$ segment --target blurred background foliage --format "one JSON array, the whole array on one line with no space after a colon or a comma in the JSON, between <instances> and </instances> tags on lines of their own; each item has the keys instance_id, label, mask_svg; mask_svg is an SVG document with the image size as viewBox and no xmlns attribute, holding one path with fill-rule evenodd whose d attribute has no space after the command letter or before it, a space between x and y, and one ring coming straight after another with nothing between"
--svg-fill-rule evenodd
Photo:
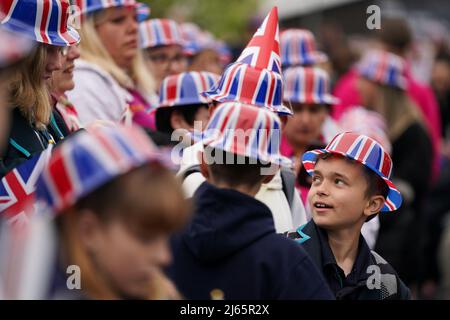
<instances>
[{"instance_id":1,"label":"blurred background foliage","mask_svg":"<svg viewBox=\"0 0 450 320\"><path fill-rule=\"evenodd\" d=\"M249 39L256 29L263 17L258 16L259 5L260 1L256 0L139 0L151 6L151 18L170 18L180 22L190 21L209 31L219 38L234 46L239 46L245 44Z\"/></svg>"}]
</instances>

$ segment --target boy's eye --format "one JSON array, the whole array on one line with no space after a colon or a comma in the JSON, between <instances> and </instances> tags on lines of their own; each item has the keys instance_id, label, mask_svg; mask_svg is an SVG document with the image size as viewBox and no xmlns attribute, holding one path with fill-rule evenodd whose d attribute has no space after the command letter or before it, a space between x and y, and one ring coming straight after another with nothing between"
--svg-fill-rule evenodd
<instances>
[{"instance_id":1,"label":"boy's eye","mask_svg":"<svg viewBox=\"0 0 450 320\"><path fill-rule=\"evenodd\" d=\"M345 185L345 182L344 181L340 179L336 179L335 182L335 184L340 185Z\"/></svg>"},{"instance_id":2,"label":"boy's eye","mask_svg":"<svg viewBox=\"0 0 450 320\"><path fill-rule=\"evenodd\" d=\"M317 176L313 176L312 179L312 181L313 183L318 182L320 181L320 177L316 175Z\"/></svg>"}]
</instances>

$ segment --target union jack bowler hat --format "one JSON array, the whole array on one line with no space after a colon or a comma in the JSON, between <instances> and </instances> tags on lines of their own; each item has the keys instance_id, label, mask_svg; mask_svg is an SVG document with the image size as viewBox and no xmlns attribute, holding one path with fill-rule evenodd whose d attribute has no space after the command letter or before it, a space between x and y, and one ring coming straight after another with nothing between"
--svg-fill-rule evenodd
<instances>
[{"instance_id":1,"label":"union jack bowler hat","mask_svg":"<svg viewBox=\"0 0 450 320\"><path fill-rule=\"evenodd\" d=\"M281 123L279 117L269 110L255 106L236 102L221 103L213 113L205 129L201 132L195 131L189 134L195 142L202 141L203 145L218 149L234 154L262 161L262 162L285 166L290 166L290 161L282 156L279 150L281 137Z\"/></svg>"},{"instance_id":2,"label":"union jack bowler hat","mask_svg":"<svg viewBox=\"0 0 450 320\"><path fill-rule=\"evenodd\" d=\"M330 92L330 83L328 73L323 69L316 67L292 67L285 70L283 73L285 83L284 96L285 101L308 104L320 104L333 105L339 102L339 99L333 96Z\"/></svg>"},{"instance_id":3,"label":"union jack bowler hat","mask_svg":"<svg viewBox=\"0 0 450 320\"><path fill-rule=\"evenodd\" d=\"M37 184L37 198L43 201L53 212L57 213L73 205L80 199L99 188L113 179L145 164L155 162L165 165L164 158L158 149L142 130L137 127L113 126L91 127L85 131L79 132L70 138L54 150L48 165L39 178Z\"/></svg>"},{"instance_id":4,"label":"union jack bowler hat","mask_svg":"<svg viewBox=\"0 0 450 320\"><path fill-rule=\"evenodd\" d=\"M177 22L169 19L150 19L139 24L139 28L140 46L142 49L151 48L159 46L178 45L184 47L185 44L182 35L180 27Z\"/></svg>"},{"instance_id":5,"label":"union jack bowler hat","mask_svg":"<svg viewBox=\"0 0 450 320\"><path fill-rule=\"evenodd\" d=\"M335 154L343 156L358 162L370 169L381 177L387 185L389 190L382 212L395 211L402 205L402 196L390 179L393 166L392 160L390 156L377 141L365 135L352 132L345 132L336 135L328 145L323 149L317 149L304 153L302 161L304 166L308 174L312 175L318 157L323 154Z\"/></svg>"},{"instance_id":6,"label":"union jack bowler hat","mask_svg":"<svg viewBox=\"0 0 450 320\"><path fill-rule=\"evenodd\" d=\"M362 60L357 65L356 69L359 75L375 82L385 85L405 90L407 86L407 82L404 74L405 72L405 62L403 58L395 54L380 50L371 50L363 56Z\"/></svg>"},{"instance_id":7,"label":"union jack bowler hat","mask_svg":"<svg viewBox=\"0 0 450 320\"><path fill-rule=\"evenodd\" d=\"M314 65L328 60L327 56L323 53L316 50L316 42L314 36L311 31L304 29L287 29L280 33L281 57L282 65L283 67L294 66Z\"/></svg>"},{"instance_id":8,"label":"union jack bowler hat","mask_svg":"<svg viewBox=\"0 0 450 320\"><path fill-rule=\"evenodd\" d=\"M68 46L76 44L80 41L80 37L78 33L75 29L68 25L69 11L70 4L68 0L4 0L0 3L5 16L2 22L2 26L10 31L19 33L38 42L58 46Z\"/></svg>"},{"instance_id":9,"label":"union jack bowler hat","mask_svg":"<svg viewBox=\"0 0 450 320\"><path fill-rule=\"evenodd\" d=\"M208 72L203 72L191 71L169 76L164 79L160 87L159 108L164 107L181 106L186 105L207 104L212 101L200 94L204 91L208 90L219 80L220 76L216 74Z\"/></svg>"}]
</instances>

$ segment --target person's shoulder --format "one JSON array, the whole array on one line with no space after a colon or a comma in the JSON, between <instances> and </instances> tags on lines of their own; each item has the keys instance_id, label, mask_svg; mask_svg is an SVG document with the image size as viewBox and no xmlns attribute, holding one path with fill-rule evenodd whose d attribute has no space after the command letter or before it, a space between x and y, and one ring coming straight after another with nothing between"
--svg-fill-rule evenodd
<instances>
[{"instance_id":1,"label":"person's shoulder","mask_svg":"<svg viewBox=\"0 0 450 320\"><path fill-rule=\"evenodd\" d=\"M404 283L399 276L396 271L391 264L387 261L379 254L372 250L370 253L374 263L378 267L379 268L373 271L380 274L376 276L379 277L380 284L384 290L384 294L388 299L389 297L403 300L411 300L411 294L409 289Z\"/></svg>"}]
</instances>

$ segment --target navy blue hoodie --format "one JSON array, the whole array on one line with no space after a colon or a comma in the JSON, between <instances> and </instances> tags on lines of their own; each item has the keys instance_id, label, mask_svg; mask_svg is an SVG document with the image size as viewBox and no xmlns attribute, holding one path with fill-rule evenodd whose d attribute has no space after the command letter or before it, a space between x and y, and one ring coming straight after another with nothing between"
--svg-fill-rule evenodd
<instances>
[{"instance_id":1,"label":"navy blue hoodie","mask_svg":"<svg viewBox=\"0 0 450 320\"><path fill-rule=\"evenodd\" d=\"M211 290L220 289L226 300L237 299L333 299L334 297L324 279L302 247L294 241L276 233L271 212L266 205L252 197L231 189L219 189L206 182L199 187L194 196L196 211L191 222L183 231L172 238L173 264L168 270L168 276L172 279L183 296L188 299L211 299Z\"/></svg>"}]
</instances>

